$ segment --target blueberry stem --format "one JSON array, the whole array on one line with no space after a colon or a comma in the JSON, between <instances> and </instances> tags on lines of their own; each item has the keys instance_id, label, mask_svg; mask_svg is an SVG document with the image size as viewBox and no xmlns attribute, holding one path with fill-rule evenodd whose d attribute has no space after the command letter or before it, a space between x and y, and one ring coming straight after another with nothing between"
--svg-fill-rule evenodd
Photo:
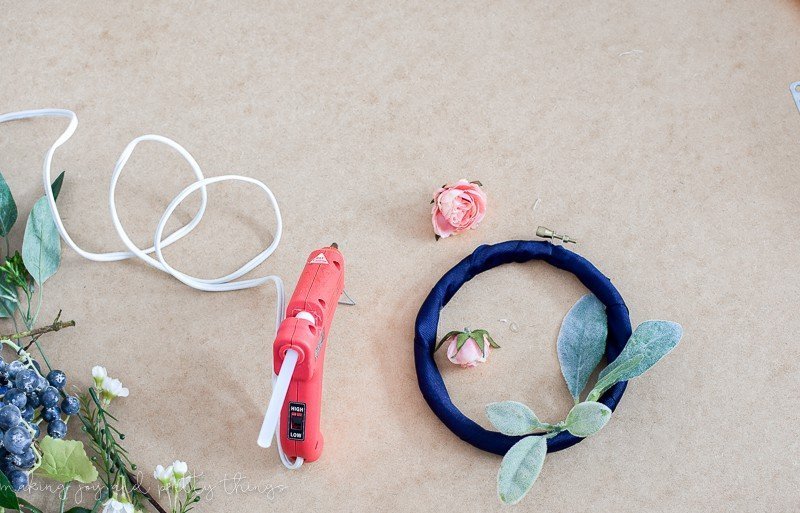
<instances>
[{"instance_id":1,"label":"blueberry stem","mask_svg":"<svg viewBox=\"0 0 800 513\"><path fill-rule=\"evenodd\" d=\"M75 320L65 321L56 320L55 322L49 325L34 329L7 335L0 335L0 340L17 340L29 337L34 337L39 338L37 337L46 333L58 331L64 328L75 326Z\"/></svg>"}]
</instances>

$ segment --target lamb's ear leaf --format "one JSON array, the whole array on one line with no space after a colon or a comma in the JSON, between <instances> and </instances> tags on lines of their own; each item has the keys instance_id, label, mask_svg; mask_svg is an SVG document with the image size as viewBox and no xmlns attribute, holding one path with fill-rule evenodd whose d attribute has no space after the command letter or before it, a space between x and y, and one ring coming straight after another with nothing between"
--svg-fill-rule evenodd
<instances>
[{"instance_id":1,"label":"lamb's ear leaf","mask_svg":"<svg viewBox=\"0 0 800 513\"><path fill-rule=\"evenodd\" d=\"M444 343L446 340L455 335L461 332L456 330L455 331L451 331L444 335L439 341L436 345L434 349L434 352L438 350Z\"/></svg>"},{"instance_id":2,"label":"lamb's ear leaf","mask_svg":"<svg viewBox=\"0 0 800 513\"><path fill-rule=\"evenodd\" d=\"M628 369L619 376L617 381L625 381L641 375L653 366L679 343L683 331L681 325L672 321L653 320L643 322L634 331L620 355L599 374L601 380L608 374L635 357L643 356L638 365Z\"/></svg>"},{"instance_id":3,"label":"lamb's ear leaf","mask_svg":"<svg viewBox=\"0 0 800 513\"><path fill-rule=\"evenodd\" d=\"M566 419L566 427L569 432L575 436L580 437L587 437L596 433L602 429L610 419L612 411L604 403L586 401L579 403L572 408Z\"/></svg>"},{"instance_id":4,"label":"lamb's ear leaf","mask_svg":"<svg viewBox=\"0 0 800 513\"><path fill-rule=\"evenodd\" d=\"M622 377L632 369L636 368L644 358L644 355L639 355L619 365L614 369L598 380L595 386L587 397L587 401L596 401L610 388L618 382L623 381Z\"/></svg>"},{"instance_id":5,"label":"lamb's ear leaf","mask_svg":"<svg viewBox=\"0 0 800 513\"><path fill-rule=\"evenodd\" d=\"M501 501L507 504L517 504L528 492L537 478L542 468L547 452L547 443L545 438L541 436L529 436L524 438L511 447L504 457L498 473L497 484L498 494Z\"/></svg>"},{"instance_id":6,"label":"lamb's ear leaf","mask_svg":"<svg viewBox=\"0 0 800 513\"><path fill-rule=\"evenodd\" d=\"M496 429L504 434L512 436L520 436L530 434L540 429L545 429L547 426L539 420L533 411L524 404L514 401L504 401L500 402L491 403L486 406L486 413L489 420Z\"/></svg>"},{"instance_id":7,"label":"lamb's ear leaf","mask_svg":"<svg viewBox=\"0 0 800 513\"><path fill-rule=\"evenodd\" d=\"M562 374L572 397L577 401L586 385L593 371L601 360L605 350L608 331L607 318L604 304L592 294L587 294L578 300L565 316L558 337L557 348Z\"/></svg>"}]
</instances>

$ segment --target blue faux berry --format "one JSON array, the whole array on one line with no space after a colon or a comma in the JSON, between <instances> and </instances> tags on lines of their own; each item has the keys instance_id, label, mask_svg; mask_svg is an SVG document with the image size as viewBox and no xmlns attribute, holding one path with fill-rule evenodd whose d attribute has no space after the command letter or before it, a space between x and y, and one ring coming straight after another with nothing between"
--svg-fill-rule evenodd
<instances>
[{"instance_id":1,"label":"blue faux berry","mask_svg":"<svg viewBox=\"0 0 800 513\"><path fill-rule=\"evenodd\" d=\"M60 411L58 407L49 407L51 408L46 408L41 411L41 416L45 421L50 422L60 418Z\"/></svg>"},{"instance_id":2,"label":"blue faux berry","mask_svg":"<svg viewBox=\"0 0 800 513\"><path fill-rule=\"evenodd\" d=\"M33 419L35 411L34 408L29 405L22 409L21 411L21 415L22 419L29 422Z\"/></svg>"},{"instance_id":3,"label":"blue faux berry","mask_svg":"<svg viewBox=\"0 0 800 513\"><path fill-rule=\"evenodd\" d=\"M15 427L19 425L21 421L21 413L18 407L14 405L8 404L0 407L0 428L4 431Z\"/></svg>"},{"instance_id":4,"label":"blue faux berry","mask_svg":"<svg viewBox=\"0 0 800 513\"><path fill-rule=\"evenodd\" d=\"M8 477L12 488L15 492L19 492L28 486L29 482L28 474L21 470L12 470Z\"/></svg>"},{"instance_id":5,"label":"blue faux berry","mask_svg":"<svg viewBox=\"0 0 800 513\"><path fill-rule=\"evenodd\" d=\"M19 372L27 368L21 360L15 360L9 364L8 369L8 376L9 380L14 380Z\"/></svg>"},{"instance_id":6,"label":"blue faux berry","mask_svg":"<svg viewBox=\"0 0 800 513\"><path fill-rule=\"evenodd\" d=\"M21 409L25 408L27 401L27 397L24 391L16 388L12 388L4 395L3 402L6 404L12 404L16 406Z\"/></svg>"},{"instance_id":7,"label":"blue faux berry","mask_svg":"<svg viewBox=\"0 0 800 513\"><path fill-rule=\"evenodd\" d=\"M27 395L27 399L26 404L34 408L34 409L38 408L41 404L41 401L38 393L34 392L35 393L29 394Z\"/></svg>"},{"instance_id":8,"label":"blue faux berry","mask_svg":"<svg viewBox=\"0 0 800 513\"><path fill-rule=\"evenodd\" d=\"M33 406L26 406L26 407L22 409L19 413L23 420L27 422L29 422L33 419L33 415L36 410L33 409Z\"/></svg>"},{"instance_id":9,"label":"blue faux berry","mask_svg":"<svg viewBox=\"0 0 800 513\"><path fill-rule=\"evenodd\" d=\"M24 452L20 455L10 454L6 457L13 465L21 469L27 470L33 467L36 461L36 455L31 447Z\"/></svg>"},{"instance_id":10,"label":"blue faux berry","mask_svg":"<svg viewBox=\"0 0 800 513\"><path fill-rule=\"evenodd\" d=\"M80 404L78 398L72 396L68 396L61 402L61 410L64 414L69 415L73 415L77 414L80 408Z\"/></svg>"},{"instance_id":11,"label":"blue faux berry","mask_svg":"<svg viewBox=\"0 0 800 513\"><path fill-rule=\"evenodd\" d=\"M34 390L35 393L39 393L45 389L49 384L47 380L43 377L39 375L37 375L37 382L36 386Z\"/></svg>"},{"instance_id":12,"label":"blue faux berry","mask_svg":"<svg viewBox=\"0 0 800 513\"><path fill-rule=\"evenodd\" d=\"M31 393L36 389L39 379L38 373L32 369L25 369L19 372L18 372L15 378L14 383L16 387L26 393Z\"/></svg>"},{"instance_id":13,"label":"blue faux berry","mask_svg":"<svg viewBox=\"0 0 800 513\"><path fill-rule=\"evenodd\" d=\"M41 392L40 397L41 403L44 408L51 408L57 406L59 402L61 397L59 391L54 387L48 386Z\"/></svg>"},{"instance_id":14,"label":"blue faux berry","mask_svg":"<svg viewBox=\"0 0 800 513\"><path fill-rule=\"evenodd\" d=\"M8 430L3 437L3 446L12 454L21 455L31 447L32 439L30 432L24 427L18 426Z\"/></svg>"},{"instance_id":15,"label":"blue faux berry","mask_svg":"<svg viewBox=\"0 0 800 513\"><path fill-rule=\"evenodd\" d=\"M52 370L47 374L47 379L48 383L59 390L61 390L66 386L67 378L64 372L60 370Z\"/></svg>"},{"instance_id":16,"label":"blue faux berry","mask_svg":"<svg viewBox=\"0 0 800 513\"><path fill-rule=\"evenodd\" d=\"M58 439L62 439L66 436L67 432L67 427L66 423L59 419L57 419L50 422L47 429L48 435L54 438Z\"/></svg>"}]
</instances>

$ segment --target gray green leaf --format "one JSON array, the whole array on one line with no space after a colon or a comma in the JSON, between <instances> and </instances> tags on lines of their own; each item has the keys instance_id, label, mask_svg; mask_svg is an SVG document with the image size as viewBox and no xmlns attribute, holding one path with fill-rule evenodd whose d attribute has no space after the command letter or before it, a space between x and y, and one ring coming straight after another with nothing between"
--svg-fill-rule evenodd
<instances>
[{"instance_id":1,"label":"gray green leaf","mask_svg":"<svg viewBox=\"0 0 800 513\"><path fill-rule=\"evenodd\" d=\"M654 320L644 322L636 328L620 355L600 373L599 379L603 379L608 374L637 356L643 356L639 364L628 369L619 376L617 381L626 381L642 374L649 369L677 345L682 335L682 327L675 322Z\"/></svg>"},{"instance_id":2,"label":"gray green leaf","mask_svg":"<svg viewBox=\"0 0 800 513\"><path fill-rule=\"evenodd\" d=\"M593 371L597 366L604 354L608 330L605 306L592 294L587 294L578 300L565 317L562 323L557 342L558 357L561 366L561 370L571 395L577 400L585 387Z\"/></svg>"},{"instance_id":3,"label":"gray green leaf","mask_svg":"<svg viewBox=\"0 0 800 513\"><path fill-rule=\"evenodd\" d=\"M40 443L42 458L41 464L35 473L62 483L76 481L86 484L94 482L98 479L98 473L92 462L86 454L83 443L79 441L56 439L46 436Z\"/></svg>"},{"instance_id":4,"label":"gray green leaf","mask_svg":"<svg viewBox=\"0 0 800 513\"><path fill-rule=\"evenodd\" d=\"M56 272L60 264L61 254L60 238L46 197L42 197L34 205L28 219L22 245L22 257L26 268L37 283L41 285Z\"/></svg>"},{"instance_id":5,"label":"gray green leaf","mask_svg":"<svg viewBox=\"0 0 800 513\"><path fill-rule=\"evenodd\" d=\"M18 212L16 204L9 187L4 177L0 173L0 236L6 237L17 220Z\"/></svg>"},{"instance_id":6,"label":"gray green leaf","mask_svg":"<svg viewBox=\"0 0 800 513\"><path fill-rule=\"evenodd\" d=\"M498 474L498 494L501 501L507 504L516 504L526 495L537 478L542 468L547 452L547 444L545 438L541 436L528 436L518 442L507 452L502 461Z\"/></svg>"},{"instance_id":7,"label":"gray green leaf","mask_svg":"<svg viewBox=\"0 0 800 513\"><path fill-rule=\"evenodd\" d=\"M619 365L599 379L595 386L587 397L587 401L597 401L607 390L620 381L622 381L622 377L631 370L637 367L644 358L644 355L639 355Z\"/></svg>"},{"instance_id":8,"label":"gray green leaf","mask_svg":"<svg viewBox=\"0 0 800 513\"><path fill-rule=\"evenodd\" d=\"M546 429L549 425L541 422L530 408L523 404L515 401L498 402L491 403L486 406L486 413L492 425L502 433L511 436L519 436L529 434L541 429Z\"/></svg>"},{"instance_id":9,"label":"gray green leaf","mask_svg":"<svg viewBox=\"0 0 800 513\"><path fill-rule=\"evenodd\" d=\"M611 410L604 404L597 402L588 402L580 402L572 408L566 419L566 427L569 432L575 436L582 437L587 437L596 433L605 426L611 417Z\"/></svg>"}]
</instances>

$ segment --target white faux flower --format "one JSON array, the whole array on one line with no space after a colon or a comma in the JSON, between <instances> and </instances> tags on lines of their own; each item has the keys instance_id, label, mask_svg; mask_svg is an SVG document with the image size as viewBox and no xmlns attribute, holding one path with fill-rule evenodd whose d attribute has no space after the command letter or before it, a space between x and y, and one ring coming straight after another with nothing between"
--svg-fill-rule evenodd
<instances>
[{"instance_id":1,"label":"white faux flower","mask_svg":"<svg viewBox=\"0 0 800 513\"><path fill-rule=\"evenodd\" d=\"M182 478L186 475L188 471L188 467L187 463L177 460L172 463L173 472L176 478L178 479Z\"/></svg>"},{"instance_id":2,"label":"white faux flower","mask_svg":"<svg viewBox=\"0 0 800 513\"><path fill-rule=\"evenodd\" d=\"M96 387L99 388L101 387L104 379L108 376L106 368L101 366L94 366L92 369L92 374Z\"/></svg>"},{"instance_id":3,"label":"white faux flower","mask_svg":"<svg viewBox=\"0 0 800 513\"><path fill-rule=\"evenodd\" d=\"M127 502L121 502L117 500L112 498L107 501L104 505L104 510L103 508L102 513L135 513L134 507L131 503Z\"/></svg>"},{"instance_id":4,"label":"white faux flower","mask_svg":"<svg viewBox=\"0 0 800 513\"><path fill-rule=\"evenodd\" d=\"M101 394L106 403L107 403L117 397L128 397L129 393L128 389L124 387L120 380L106 376L103 380L101 386Z\"/></svg>"},{"instance_id":5,"label":"white faux flower","mask_svg":"<svg viewBox=\"0 0 800 513\"><path fill-rule=\"evenodd\" d=\"M154 472L154 478L160 482L165 487L169 485L174 479L173 468L169 466L166 470L162 465L157 465L157 466Z\"/></svg>"}]
</instances>

